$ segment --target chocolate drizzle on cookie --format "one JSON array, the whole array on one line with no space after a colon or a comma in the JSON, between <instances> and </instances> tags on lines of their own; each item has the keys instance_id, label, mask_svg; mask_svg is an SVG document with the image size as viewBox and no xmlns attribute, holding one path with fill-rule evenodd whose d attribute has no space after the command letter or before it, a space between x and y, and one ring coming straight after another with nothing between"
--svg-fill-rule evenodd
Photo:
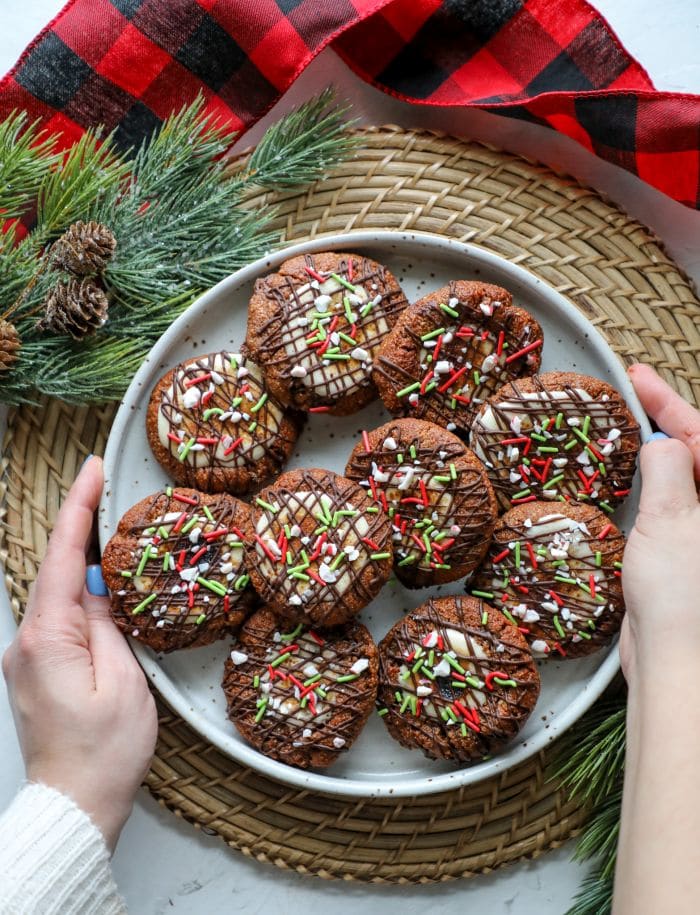
<instances>
[{"instance_id":1,"label":"chocolate drizzle on cookie","mask_svg":"<svg viewBox=\"0 0 700 915\"><path fill-rule=\"evenodd\" d=\"M471 593L492 601L502 614L526 636L534 653L540 655L579 656L596 650L608 641L621 625L624 609L620 579L625 538L598 509L590 506L561 507L538 502L507 513L499 522L492 547L471 586Z\"/></svg>"},{"instance_id":2,"label":"chocolate drizzle on cookie","mask_svg":"<svg viewBox=\"0 0 700 915\"><path fill-rule=\"evenodd\" d=\"M371 260L355 255L340 255L334 271L322 270L313 255L305 255L303 268L293 274L275 274L256 283L256 292L270 299L272 315L258 329L253 347L258 358L267 370L272 369L286 382L291 393L291 401L307 408L331 404L340 398L372 387L370 370L376 349L407 303L402 291L385 268Z\"/></svg>"},{"instance_id":3,"label":"chocolate drizzle on cookie","mask_svg":"<svg viewBox=\"0 0 700 915\"><path fill-rule=\"evenodd\" d=\"M172 372L172 382L162 391L157 412L157 432L160 443L180 465L182 482L207 490L223 488L219 479L221 472L239 471L239 478L256 481L262 461L273 471L283 464L296 439L297 425L286 417L284 407L265 389L260 368L243 354L220 351L180 363Z\"/></svg>"},{"instance_id":4,"label":"chocolate drizzle on cookie","mask_svg":"<svg viewBox=\"0 0 700 915\"><path fill-rule=\"evenodd\" d=\"M607 514L629 494L639 443L639 429L619 394L602 381L569 373L552 373L511 382L483 407L472 426L471 444L475 452L485 463L500 503L505 508L541 499L567 501L594 501Z\"/></svg>"},{"instance_id":5,"label":"chocolate drizzle on cookie","mask_svg":"<svg viewBox=\"0 0 700 915\"><path fill-rule=\"evenodd\" d=\"M387 398L379 381L380 392L394 414L425 419L453 431L467 432L480 405L502 384L525 373L531 373L539 368L542 339L541 327L524 311L512 305L512 296L505 290L492 285L463 281L453 281L446 287L413 304L381 347L374 372L390 386L394 396Z\"/></svg>"},{"instance_id":6,"label":"chocolate drizzle on cookie","mask_svg":"<svg viewBox=\"0 0 700 915\"><path fill-rule=\"evenodd\" d=\"M297 470L282 475L274 485L262 491L253 510L252 524L251 562L254 585L265 601L286 619L310 621L319 626L334 625L349 619L375 596L390 575L392 556L389 522L371 503L362 490L349 480L325 470Z\"/></svg>"},{"instance_id":7,"label":"chocolate drizzle on cookie","mask_svg":"<svg viewBox=\"0 0 700 915\"><path fill-rule=\"evenodd\" d=\"M518 732L534 706L539 690L539 679L530 655L521 638L508 624L494 625L494 608L472 598L449 598L427 601L394 627L380 645L379 711L393 736L405 746L421 748L429 757L469 761L491 753Z\"/></svg>"},{"instance_id":8,"label":"chocolate drizzle on cookie","mask_svg":"<svg viewBox=\"0 0 700 915\"><path fill-rule=\"evenodd\" d=\"M103 565L112 594L112 615L119 626L127 633L164 651L209 642L212 628L220 630L214 638L223 635L227 626L240 624L251 607L252 595L244 555L244 528L248 518L248 509L244 504L227 495L205 495L189 490L168 489L136 505L125 517L104 552Z\"/></svg>"},{"instance_id":9,"label":"chocolate drizzle on cookie","mask_svg":"<svg viewBox=\"0 0 700 915\"><path fill-rule=\"evenodd\" d=\"M290 632L281 631L269 612L263 611L251 617L226 663L223 685L228 701L228 713L247 739L267 755L298 766L327 765L340 753L349 749L374 705L377 668L376 650L366 629L355 622L322 634L300 623Z\"/></svg>"},{"instance_id":10,"label":"chocolate drizzle on cookie","mask_svg":"<svg viewBox=\"0 0 700 915\"><path fill-rule=\"evenodd\" d=\"M398 420L370 433L363 433L363 443L355 448L346 469L347 477L357 481L391 519L397 577L409 584L420 587L434 582L454 580L473 570L485 553L492 531L495 518L495 503L483 466L455 437L429 425L412 420ZM418 434L417 428L426 429L425 434Z\"/></svg>"}]
</instances>

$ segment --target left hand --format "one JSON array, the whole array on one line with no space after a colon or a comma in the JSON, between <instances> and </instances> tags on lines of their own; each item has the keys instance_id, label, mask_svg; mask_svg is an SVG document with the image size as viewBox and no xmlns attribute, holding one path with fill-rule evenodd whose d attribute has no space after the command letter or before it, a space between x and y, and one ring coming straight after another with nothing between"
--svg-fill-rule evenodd
<instances>
[{"instance_id":1,"label":"left hand","mask_svg":"<svg viewBox=\"0 0 700 915\"><path fill-rule=\"evenodd\" d=\"M157 711L144 675L128 645L109 616L109 599L92 595L85 588L86 550L91 540L93 518L103 486L102 461L92 456L83 466L60 511L18 634L1 660L28 780L51 786L66 794L92 818L113 851L153 754L157 732Z\"/></svg>"}]
</instances>

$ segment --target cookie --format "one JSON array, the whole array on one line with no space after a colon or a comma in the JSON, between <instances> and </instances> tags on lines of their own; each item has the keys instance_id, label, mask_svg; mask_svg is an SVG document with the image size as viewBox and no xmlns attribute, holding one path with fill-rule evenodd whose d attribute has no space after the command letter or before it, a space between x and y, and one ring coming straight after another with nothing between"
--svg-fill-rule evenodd
<instances>
[{"instance_id":1,"label":"cookie","mask_svg":"<svg viewBox=\"0 0 700 915\"><path fill-rule=\"evenodd\" d=\"M328 766L350 747L361 731L375 705L378 667L377 649L367 629L355 621L321 634L299 622L291 631L284 631L275 615L266 607L252 615L243 627L225 666L222 686L227 698L229 717L244 738L266 756L300 768Z\"/></svg>"},{"instance_id":2,"label":"cookie","mask_svg":"<svg viewBox=\"0 0 700 915\"><path fill-rule=\"evenodd\" d=\"M363 434L362 440L353 450L346 468L346 475L359 483L391 518L396 575L408 587L419 587L455 580L472 572L485 555L497 515L497 504L484 467L478 459L456 436L434 424L414 419L398 419Z\"/></svg>"},{"instance_id":3,"label":"cookie","mask_svg":"<svg viewBox=\"0 0 700 915\"><path fill-rule=\"evenodd\" d=\"M290 456L301 426L301 415L285 408L265 388L259 366L243 354L221 351L188 359L163 375L153 390L147 410L146 426L148 441L157 460L175 481L203 491L245 493L281 468Z\"/></svg>"},{"instance_id":4,"label":"cookie","mask_svg":"<svg viewBox=\"0 0 700 915\"><path fill-rule=\"evenodd\" d=\"M169 488L143 499L126 512L104 550L102 560L103 575L111 593L111 616L121 630L160 652L205 645L235 630L254 607L255 596L250 584L245 558L243 529L249 525L249 506L226 494L208 495L191 490Z\"/></svg>"},{"instance_id":5,"label":"cookie","mask_svg":"<svg viewBox=\"0 0 700 915\"><path fill-rule=\"evenodd\" d=\"M252 507L247 550L252 584L265 603L284 620L326 628L346 623L374 598L391 574L393 559L390 522L358 485L339 475L323 469L301 469L286 472L272 485L262 490Z\"/></svg>"},{"instance_id":6,"label":"cookie","mask_svg":"<svg viewBox=\"0 0 700 915\"><path fill-rule=\"evenodd\" d=\"M407 749L420 748L427 757L465 762L482 758L499 750L521 730L537 701L540 687L539 674L523 636L490 606L473 597L448 597L427 601L395 625L379 644L380 664L378 698L379 712L391 736Z\"/></svg>"},{"instance_id":7,"label":"cookie","mask_svg":"<svg viewBox=\"0 0 700 915\"><path fill-rule=\"evenodd\" d=\"M537 500L592 501L608 514L629 494L640 444L639 426L619 393L604 381L585 375L562 372L551 372L518 380L504 386L481 409L474 421L471 432L471 446L485 464L502 510Z\"/></svg>"},{"instance_id":8,"label":"cookie","mask_svg":"<svg viewBox=\"0 0 700 915\"><path fill-rule=\"evenodd\" d=\"M277 272L258 280L249 306L247 340L251 355L262 365L269 391L283 403L305 410L328 411L338 416L353 413L377 397L371 374L372 363L381 342L408 303L397 281L388 269L372 260L355 254L329 252L295 257L283 263Z\"/></svg>"},{"instance_id":9,"label":"cookie","mask_svg":"<svg viewBox=\"0 0 700 915\"><path fill-rule=\"evenodd\" d=\"M606 645L620 628L624 613L624 604L620 578L624 545L624 537L603 512L592 505L542 502L538 501L512 508L497 523L492 544L486 559L471 583L470 593L491 601L507 619L523 633L535 654L575 657L589 654Z\"/></svg>"},{"instance_id":10,"label":"cookie","mask_svg":"<svg viewBox=\"0 0 700 915\"><path fill-rule=\"evenodd\" d=\"M379 348L373 374L381 399L394 416L409 416L430 421L466 437L479 406L501 386L514 378L539 371L543 339L541 326L526 310L513 304L511 293L503 288L478 281L454 281L409 306L402 314Z\"/></svg>"}]
</instances>

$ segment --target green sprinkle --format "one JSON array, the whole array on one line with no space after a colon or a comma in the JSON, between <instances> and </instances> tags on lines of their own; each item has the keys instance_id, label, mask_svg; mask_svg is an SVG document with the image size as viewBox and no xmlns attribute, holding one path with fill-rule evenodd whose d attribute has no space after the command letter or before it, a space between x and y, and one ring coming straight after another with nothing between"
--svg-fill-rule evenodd
<instances>
[{"instance_id":1,"label":"green sprinkle","mask_svg":"<svg viewBox=\"0 0 700 915\"><path fill-rule=\"evenodd\" d=\"M194 437L189 439L177 456L180 462L184 461L192 447L196 443L196 439Z\"/></svg>"},{"instance_id":2,"label":"green sprinkle","mask_svg":"<svg viewBox=\"0 0 700 915\"><path fill-rule=\"evenodd\" d=\"M322 674L318 673L304 681L304 686L308 686L318 681L322 678Z\"/></svg>"},{"instance_id":3,"label":"green sprinkle","mask_svg":"<svg viewBox=\"0 0 700 915\"><path fill-rule=\"evenodd\" d=\"M348 281L334 272L329 275L341 285L346 288L353 293L356 293L356 287Z\"/></svg>"},{"instance_id":4,"label":"green sprinkle","mask_svg":"<svg viewBox=\"0 0 700 915\"><path fill-rule=\"evenodd\" d=\"M228 547L232 549L242 548L245 546L244 545L242 541L227 541L227 543Z\"/></svg>"},{"instance_id":5,"label":"green sprinkle","mask_svg":"<svg viewBox=\"0 0 700 915\"><path fill-rule=\"evenodd\" d=\"M557 446L538 446L537 450L539 454L540 453L558 453L559 450Z\"/></svg>"},{"instance_id":6,"label":"green sprinkle","mask_svg":"<svg viewBox=\"0 0 700 915\"><path fill-rule=\"evenodd\" d=\"M388 708L377 709L377 714L381 717L385 716L388 712Z\"/></svg>"},{"instance_id":7,"label":"green sprinkle","mask_svg":"<svg viewBox=\"0 0 700 915\"><path fill-rule=\"evenodd\" d=\"M517 499L527 496L532 492L529 486L528 488L524 489L513 495L511 501Z\"/></svg>"},{"instance_id":8,"label":"green sprinkle","mask_svg":"<svg viewBox=\"0 0 700 915\"><path fill-rule=\"evenodd\" d=\"M132 572L130 571L124 570L120 572L120 575L125 578L132 578Z\"/></svg>"},{"instance_id":9,"label":"green sprinkle","mask_svg":"<svg viewBox=\"0 0 700 915\"><path fill-rule=\"evenodd\" d=\"M225 412L222 408L215 407L206 409L203 413L203 420L207 422L212 415L220 415Z\"/></svg>"},{"instance_id":10,"label":"green sprinkle","mask_svg":"<svg viewBox=\"0 0 700 915\"><path fill-rule=\"evenodd\" d=\"M262 719L265 713L268 701L266 697L262 703L255 717L255 723L259 723Z\"/></svg>"},{"instance_id":11,"label":"green sprinkle","mask_svg":"<svg viewBox=\"0 0 700 915\"><path fill-rule=\"evenodd\" d=\"M453 669L457 670L457 672L463 675L466 673L465 669L460 665L458 661L449 654L445 653L443 657Z\"/></svg>"},{"instance_id":12,"label":"green sprinkle","mask_svg":"<svg viewBox=\"0 0 700 915\"><path fill-rule=\"evenodd\" d=\"M566 634L563 628L559 619L558 615L554 615L553 620L554 627L561 638L564 638Z\"/></svg>"},{"instance_id":13,"label":"green sprinkle","mask_svg":"<svg viewBox=\"0 0 700 915\"><path fill-rule=\"evenodd\" d=\"M410 678L411 674L410 670L406 669L401 673L399 675L399 679L405 680Z\"/></svg>"},{"instance_id":14,"label":"green sprinkle","mask_svg":"<svg viewBox=\"0 0 700 915\"><path fill-rule=\"evenodd\" d=\"M349 324L352 324L352 312L349 299L347 296L343 296L343 303L346 317Z\"/></svg>"},{"instance_id":15,"label":"green sprinkle","mask_svg":"<svg viewBox=\"0 0 700 915\"><path fill-rule=\"evenodd\" d=\"M446 331L444 327L440 327L440 328L428 333L421 336L421 341L426 341L434 339Z\"/></svg>"},{"instance_id":16,"label":"green sprinkle","mask_svg":"<svg viewBox=\"0 0 700 915\"><path fill-rule=\"evenodd\" d=\"M472 590L472 596L478 597L486 599L494 599L494 593L492 592L477 590Z\"/></svg>"},{"instance_id":17,"label":"green sprinkle","mask_svg":"<svg viewBox=\"0 0 700 915\"><path fill-rule=\"evenodd\" d=\"M588 633L582 630L577 633L580 637L581 637L587 640L591 640L592 638L591 634Z\"/></svg>"},{"instance_id":18,"label":"green sprinkle","mask_svg":"<svg viewBox=\"0 0 700 915\"><path fill-rule=\"evenodd\" d=\"M169 567L170 556L171 556L170 552L169 551L164 554L163 561L163 566L162 564L163 571L167 571Z\"/></svg>"},{"instance_id":19,"label":"green sprinkle","mask_svg":"<svg viewBox=\"0 0 700 915\"><path fill-rule=\"evenodd\" d=\"M143 572L145 567L147 563L150 558L151 552L151 548L148 544L144 549L139 562L136 572L136 576L140 577Z\"/></svg>"},{"instance_id":20,"label":"green sprinkle","mask_svg":"<svg viewBox=\"0 0 700 915\"><path fill-rule=\"evenodd\" d=\"M400 707L399 714L403 714L408 706L410 702L410 694L404 694L403 700Z\"/></svg>"},{"instance_id":21,"label":"green sprinkle","mask_svg":"<svg viewBox=\"0 0 700 915\"><path fill-rule=\"evenodd\" d=\"M448 721L449 717L445 708L443 707L442 706L439 710L440 715L444 721Z\"/></svg>"},{"instance_id":22,"label":"green sprinkle","mask_svg":"<svg viewBox=\"0 0 700 915\"><path fill-rule=\"evenodd\" d=\"M215 523L215 520L209 508L205 505L202 508L202 509L206 517L211 523Z\"/></svg>"},{"instance_id":23,"label":"green sprinkle","mask_svg":"<svg viewBox=\"0 0 700 915\"><path fill-rule=\"evenodd\" d=\"M478 370L474 370L473 375L476 386L480 384L480 374Z\"/></svg>"},{"instance_id":24,"label":"green sprinkle","mask_svg":"<svg viewBox=\"0 0 700 915\"><path fill-rule=\"evenodd\" d=\"M173 489L171 486L167 486L165 490L166 495L170 498L170 496L171 498L173 493Z\"/></svg>"},{"instance_id":25,"label":"green sprinkle","mask_svg":"<svg viewBox=\"0 0 700 915\"><path fill-rule=\"evenodd\" d=\"M236 371L237 371L238 367L238 365L236 360L234 356L232 355L230 359L230 368Z\"/></svg>"},{"instance_id":26,"label":"green sprinkle","mask_svg":"<svg viewBox=\"0 0 700 915\"><path fill-rule=\"evenodd\" d=\"M510 613L506 608L501 608L502 613L509 622L517 627L517 623L513 617Z\"/></svg>"},{"instance_id":27,"label":"green sprinkle","mask_svg":"<svg viewBox=\"0 0 700 915\"><path fill-rule=\"evenodd\" d=\"M607 476L607 471L604 463L603 462L599 462L598 464L598 468L602 477L604 477Z\"/></svg>"},{"instance_id":28,"label":"green sprinkle","mask_svg":"<svg viewBox=\"0 0 700 915\"><path fill-rule=\"evenodd\" d=\"M422 675L423 675L434 681L436 679L436 675L426 667L424 667L422 671Z\"/></svg>"},{"instance_id":29,"label":"green sprinkle","mask_svg":"<svg viewBox=\"0 0 700 915\"><path fill-rule=\"evenodd\" d=\"M206 619L206 615L207 614L203 613L197 617L196 621L195 621L197 625L201 625Z\"/></svg>"},{"instance_id":30,"label":"green sprinkle","mask_svg":"<svg viewBox=\"0 0 700 915\"><path fill-rule=\"evenodd\" d=\"M360 312L360 316L364 318L372 309L374 307L371 301L362 306Z\"/></svg>"},{"instance_id":31,"label":"green sprinkle","mask_svg":"<svg viewBox=\"0 0 700 915\"><path fill-rule=\"evenodd\" d=\"M161 525L158 529L158 534L161 538L162 539L167 539L170 533L168 529Z\"/></svg>"},{"instance_id":32,"label":"green sprinkle","mask_svg":"<svg viewBox=\"0 0 700 915\"><path fill-rule=\"evenodd\" d=\"M143 531L144 535L149 536L153 536L155 533L155 527L151 527L147 528Z\"/></svg>"},{"instance_id":33,"label":"green sprinkle","mask_svg":"<svg viewBox=\"0 0 700 915\"><path fill-rule=\"evenodd\" d=\"M481 624L485 626L488 622L489 617L488 616L488 611L483 611L481 619Z\"/></svg>"},{"instance_id":34,"label":"green sprinkle","mask_svg":"<svg viewBox=\"0 0 700 915\"><path fill-rule=\"evenodd\" d=\"M156 600L157 594L153 593L140 602L132 611L132 615L136 615L142 613L146 607Z\"/></svg>"},{"instance_id":35,"label":"green sprinkle","mask_svg":"<svg viewBox=\"0 0 700 915\"><path fill-rule=\"evenodd\" d=\"M226 587L217 581L208 580L200 576L196 580L199 584L211 591L219 596L225 596L227 592Z\"/></svg>"},{"instance_id":36,"label":"green sprinkle","mask_svg":"<svg viewBox=\"0 0 700 915\"><path fill-rule=\"evenodd\" d=\"M582 429L583 435L588 435L590 427L591 421L591 417L588 415L584 417Z\"/></svg>"},{"instance_id":37,"label":"green sprinkle","mask_svg":"<svg viewBox=\"0 0 700 915\"><path fill-rule=\"evenodd\" d=\"M382 552L380 553L373 553L369 555L372 560L380 560L392 558L392 554L389 552Z\"/></svg>"},{"instance_id":38,"label":"green sprinkle","mask_svg":"<svg viewBox=\"0 0 700 915\"><path fill-rule=\"evenodd\" d=\"M414 664L411 669L411 672L414 674L418 672L421 668L423 666L424 660L423 658L419 658Z\"/></svg>"},{"instance_id":39,"label":"green sprinkle","mask_svg":"<svg viewBox=\"0 0 700 915\"><path fill-rule=\"evenodd\" d=\"M599 507L607 513L612 514L614 510L607 501L602 501L598 503Z\"/></svg>"},{"instance_id":40,"label":"green sprinkle","mask_svg":"<svg viewBox=\"0 0 700 915\"><path fill-rule=\"evenodd\" d=\"M462 689L466 689L467 688L467 684L459 681L451 681L451 684L452 688Z\"/></svg>"},{"instance_id":41,"label":"green sprinkle","mask_svg":"<svg viewBox=\"0 0 700 915\"><path fill-rule=\"evenodd\" d=\"M494 677L493 679L496 684L500 686L506 687L515 688L517 685L516 681L512 679L505 679Z\"/></svg>"},{"instance_id":42,"label":"green sprinkle","mask_svg":"<svg viewBox=\"0 0 700 915\"><path fill-rule=\"evenodd\" d=\"M519 570L521 565L521 545L520 541L516 541L514 549L514 558L515 566L516 570Z\"/></svg>"},{"instance_id":43,"label":"green sprinkle","mask_svg":"<svg viewBox=\"0 0 700 915\"><path fill-rule=\"evenodd\" d=\"M602 566L602 552L596 550L595 555L595 564L598 568Z\"/></svg>"},{"instance_id":44,"label":"green sprinkle","mask_svg":"<svg viewBox=\"0 0 700 915\"><path fill-rule=\"evenodd\" d=\"M469 675L466 678L466 683L471 687L479 689L483 687L484 683L479 679L473 676Z\"/></svg>"},{"instance_id":45,"label":"green sprinkle","mask_svg":"<svg viewBox=\"0 0 700 915\"><path fill-rule=\"evenodd\" d=\"M181 534L186 534L195 527L198 522L198 518L195 516L185 523L181 529Z\"/></svg>"},{"instance_id":46,"label":"green sprinkle","mask_svg":"<svg viewBox=\"0 0 700 915\"><path fill-rule=\"evenodd\" d=\"M337 353L333 353L325 352L322 357L325 361L327 359L333 361L348 361L351 357L347 354Z\"/></svg>"},{"instance_id":47,"label":"green sprinkle","mask_svg":"<svg viewBox=\"0 0 700 915\"><path fill-rule=\"evenodd\" d=\"M447 713L451 720L456 722L458 720L456 715L450 706L446 708Z\"/></svg>"},{"instance_id":48,"label":"green sprinkle","mask_svg":"<svg viewBox=\"0 0 700 915\"><path fill-rule=\"evenodd\" d=\"M548 438L545 436L534 432L530 432L530 438L536 441L541 442L547 442Z\"/></svg>"},{"instance_id":49,"label":"green sprinkle","mask_svg":"<svg viewBox=\"0 0 700 915\"><path fill-rule=\"evenodd\" d=\"M560 429L563 421L564 416L563 412L559 412L556 417L555 422L555 427L557 430Z\"/></svg>"},{"instance_id":50,"label":"green sprinkle","mask_svg":"<svg viewBox=\"0 0 700 915\"><path fill-rule=\"evenodd\" d=\"M460 728L460 732L462 736L466 737L467 735L467 727L465 723L462 723Z\"/></svg>"},{"instance_id":51,"label":"green sprinkle","mask_svg":"<svg viewBox=\"0 0 700 915\"><path fill-rule=\"evenodd\" d=\"M570 450L578 444L576 440L577 439L571 439L563 446L565 450L569 451Z\"/></svg>"},{"instance_id":52,"label":"green sprinkle","mask_svg":"<svg viewBox=\"0 0 700 915\"><path fill-rule=\"evenodd\" d=\"M281 634L281 640L286 642L287 641L293 641L302 631L304 627L303 623L299 623L295 629L288 633Z\"/></svg>"},{"instance_id":53,"label":"green sprinkle","mask_svg":"<svg viewBox=\"0 0 700 915\"><path fill-rule=\"evenodd\" d=\"M319 686L320 687L317 687L315 691L318 696L323 699L327 698L327 693L325 689Z\"/></svg>"},{"instance_id":54,"label":"green sprinkle","mask_svg":"<svg viewBox=\"0 0 700 915\"><path fill-rule=\"evenodd\" d=\"M456 467L454 463L451 463L449 468L450 470L450 475L453 480L457 480L457 471Z\"/></svg>"},{"instance_id":55,"label":"green sprinkle","mask_svg":"<svg viewBox=\"0 0 700 915\"><path fill-rule=\"evenodd\" d=\"M274 661L271 662L271 667L275 668L279 666L291 656L291 652L288 651L277 657Z\"/></svg>"},{"instance_id":56,"label":"green sprinkle","mask_svg":"<svg viewBox=\"0 0 700 915\"><path fill-rule=\"evenodd\" d=\"M269 503L258 497L256 500L256 504L268 511L274 514L276 514L279 509L270 503Z\"/></svg>"},{"instance_id":57,"label":"green sprinkle","mask_svg":"<svg viewBox=\"0 0 700 915\"><path fill-rule=\"evenodd\" d=\"M351 682L359 678L359 674L349 674L336 678L336 682L340 684L341 683L346 683Z\"/></svg>"},{"instance_id":58,"label":"green sprinkle","mask_svg":"<svg viewBox=\"0 0 700 915\"><path fill-rule=\"evenodd\" d=\"M253 684L254 688L258 688L260 684L260 676L256 674L253 678Z\"/></svg>"},{"instance_id":59,"label":"green sprinkle","mask_svg":"<svg viewBox=\"0 0 700 915\"><path fill-rule=\"evenodd\" d=\"M399 453L396 455L396 459L398 464L402 464L404 460L404 458L403 454Z\"/></svg>"},{"instance_id":60,"label":"green sprinkle","mask_svg":"<svg viewBox=\"0 0 700 915\"><path fill-rule=\"evenodd\" d=\"M411 458L415 460L417 457L417 452L415 447L416 446L412 444L409 448L409 453Z\"/></svg>"},{"instance_id":61,"label":"green sprinkle","mask_svg":"<svg viewBox=\"0 0 700 915\"><path fill-rule=\"evenodd\" d=\"M402 700L402 693L399 691L395 691L394 697L399 704Z\"/></svg>"},{"instance_id":62,"label":"green sprinkle","mask_svg":"<svg viewBox=\"0 0 700 915\"><path fill-rule=\"evenodd\" d=\"M562 473L551 478L547 483L542 486L542 489L545 490L550 489L554 487L564 478L564 474Z\"/></svg>"},{"instance_id":63,"label":"green sprinkle","mask_svg":"<svg viewBox=\"0 0 700 915\"><path fill-rule=\"evenodd\" d=\"M448 314L452 317L457 318L459 317L459 312L445 303L440 303L439 308L444 312Z\"/></svg>"},{"instance_id":64,"label":"green sprinkle","mask_svg":"<svg viewBox=\"0 0 700 915\"><path fill-rule=\"evenodd\" d=\"M248 426L248 431L250 432L254 432L258 425L257 421L252 421Z\"/></svg>"},{"instance_id":65,"label":"green sprinkle","mask_svg":"<svg viewBox=\"0 0 700 915\"><path fill-rule=\"evenodd\" d=\"M578 437L582 441L586 444L590 444L590 439L587 434L585 434L582 430L575 426L572 426L571 429L572 433Z\"/></svg>"},{"instance_id":66,"label":"green sprinkle","mask_svg":"<svg viewBox=\"0 0 700 915\"><path fill-rule=\"evenodd\" d=\"M576 585L579 583L573 578L559 575L555 575L555 581L570 584Z\"/></svg>"},{"instance_id":67,"label":"green sprinkle","mask_svg":"<svg viewBox=\"0 0 700 915\"><path fill-rule=\"evenodd\" d=\"M309 576L300 571L290 572L288 577L295 578L293 579L307 582L311 580Z\"/></svg>"},{"instance_id":68,"label":"green sprinkle","mask_svg":"<svg viewBox=\"0 0 700 915\"><path fill-rule=\"evenodd\" d=\"M357 342L354 338L343 332L338 332L339 338L345 342L350 345L355 346Z\"/></svg>"},{"instance_id":69,"label":"green sprinkle","mask_svg":"<svg viewBox=\"0 0 700 915\"><path fill-rule=\"evenodd\" d=\"M416 554L409 554L403 559L399 561L398 566L400 567L408 565L413 563L417 561L417 557Z\"/></svg>"},{"instance_id":70,"label":"green sprinkle","mask_svg":"<svg viewBox=\"0 0 700 915\"><path fill-rule=\"evenodd\" d=\"M331 562L329 566L331 570L336 570L340 565L346 558L345 552L340 551L334 558L332 562Z\"/></svg>"},{"instance_id":71,"label":"green sprinkle","mask_svg":"<svg viewBox=\"0 0 700 915\"><path fill-rule=\"evenodd\" d=\"M618 570L622 570L622 563L618 561L617 561L613 563L614 568Z\"/></svg>"}]
</instances>

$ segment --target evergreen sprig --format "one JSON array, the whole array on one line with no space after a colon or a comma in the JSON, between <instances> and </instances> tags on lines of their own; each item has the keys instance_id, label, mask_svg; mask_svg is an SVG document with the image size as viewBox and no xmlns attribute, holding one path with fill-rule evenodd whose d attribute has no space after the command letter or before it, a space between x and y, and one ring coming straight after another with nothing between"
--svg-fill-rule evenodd
<instances>
[{"instance_id":1,"label":"evergreen sprig","mask_svg":"<svg viewBox=\"0 0 700 915\"><path fill-rule=\"evenodd\" d=\"M573 728L562 741L558 762L554 774L570 791L570 796L590 805L590 812L578 841L574 858L579 861L592 860L594 864L592 873L581 882L574 904L565 915L611 915L613 896L613 884L619 834L625 754L626 726L626 698L624 694L613 699L600 703Z\"/></svg>"},{"instance_id":2,"label":"evergreen sprig","mask_svg":"<svg viewBox=\"0 0 700 915\"><path fill-rule=\"evenodd\" d=\"M273 188L300 186L316 179L349 155L355 143L344 118L347 109L332 105L332 92L326 91L271 126L244 168L231 169L223 155L232 142L226 126L204 115L202 98L171 117L129 157L116 151L112 136L89 130L67 153L56 154L53 139L27 123L25 114L16 114L0 125L0 177L11 186L0 190L0 207L6 216L20 216L37 207L34 229L21 241L12 225L0 237L0 317L12 320L22 340L18 361L0 379L0 400L12 404L34 401L39 392L80 404L119 398L154 341L196 297L231 272L271 250L278 239L269 227L273 206L245 208L245 200L254 187ZM46 295L60 274L48 267L51 244L77 220L102 222L117 237L117 248L101 279L110 298L109 320L96 334L78 341L37 331L36 321Z\"/></svg>"}]
</instances>

